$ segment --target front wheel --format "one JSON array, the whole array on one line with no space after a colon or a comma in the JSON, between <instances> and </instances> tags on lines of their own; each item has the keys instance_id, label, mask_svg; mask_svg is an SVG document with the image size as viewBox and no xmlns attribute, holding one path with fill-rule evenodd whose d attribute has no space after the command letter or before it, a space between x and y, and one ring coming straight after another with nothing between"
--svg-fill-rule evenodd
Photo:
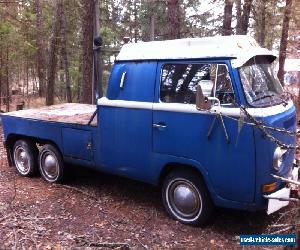
<instances>
[{"instance_id":1,"label":"front wheel","mask_svg":"<svg viewBox=\"0 0 300 250\"><path fill-rule=\"evenodd\" d=\"M39 166L40 172L42 176L47 182L54 183L59 183L62 181L64 174L64 167L62 157L59 151L53 145L47 144L41 148L38 163L39 161Z\"/></svg>"},{"instance_id":2,"label":"front wheel","mask_svg":"<svg viewBox=\"0 0 300 250\"><path fill-rule=\"evenodd\" d=\"M164 181L162 189L162 193L163 201L165 208L170 216L182 223L190 225L199 226L204 226L209 220L213 211L213 204L209 195L207 188L198 174L192 171L175 170L168 174Z\"/></svg>"}]
</instances>

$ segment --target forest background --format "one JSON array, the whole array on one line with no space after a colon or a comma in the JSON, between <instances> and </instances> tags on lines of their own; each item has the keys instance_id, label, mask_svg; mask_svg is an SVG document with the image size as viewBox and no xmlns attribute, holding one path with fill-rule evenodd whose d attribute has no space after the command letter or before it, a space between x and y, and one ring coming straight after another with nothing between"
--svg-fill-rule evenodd
<instances>
[{"instance_id":1,"label":"forest background","mask_svg":"<svg viewBox=\"0 0 300 250\"><path fill-rule=\"evenodd\" d=\"M20 1L2 0L0 4L0 110L7 112L14 109L65 102L93 103L93 37L100 34L103 40L103 44L97 60L101 66L99 71L100 95L105 95L109 74L115 57L126 39L132 42L173 39L189 37L200 37L222 35L247 34L255 38L260 45L267 48L279 52L279 66L278 77L283 83L284 77L284 63L286 58L300 59L300 0L213 0L202 1L190 0L55 0L24 0ZM300 71L293 73L299 85Z\"/></svg>"}]
</instances>

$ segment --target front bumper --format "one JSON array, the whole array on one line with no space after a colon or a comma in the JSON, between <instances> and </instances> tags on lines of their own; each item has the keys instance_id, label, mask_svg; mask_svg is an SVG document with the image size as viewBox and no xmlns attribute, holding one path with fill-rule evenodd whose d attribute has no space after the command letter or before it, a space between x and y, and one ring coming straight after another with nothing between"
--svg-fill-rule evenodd
<instances>
[{"instance_id":1,"label":"front bumper","mask_svg":"<svg viewBox=\"0 0 300 250\"><path fill-rule=\"evenodd\" d=\"M268 203L267 214L271 214L288 205L290 201L295 201L299 200L297 198L293 198L291 197L291 193L296 193L294 192L293 191L297 190L297 189L295 185L290 182L287 181L288 185L277 191L273 193L268 195L264 195L264 198L268 199ZM298 182L299 174L299 167L294 167L291 173L291 174L287 180L291 181ZM295 192L298 193L297 191Z\"/></svg>"}]
</instances>

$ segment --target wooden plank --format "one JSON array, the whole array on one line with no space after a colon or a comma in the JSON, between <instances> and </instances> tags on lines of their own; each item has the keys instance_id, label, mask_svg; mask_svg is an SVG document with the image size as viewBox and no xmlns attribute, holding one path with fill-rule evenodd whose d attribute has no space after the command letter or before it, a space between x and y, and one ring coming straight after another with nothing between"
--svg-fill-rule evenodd
<instances>
[{"instance_id":1,"label":"wooden plank","mask_svg":"<svg viewBox=\"0 0 300 250\"><path fill-rule=\"evenodd\" d=\"M57 105L47 106L35 109L30 109L11 112L6 113L2 115L12 116L21 118L38 120L47 121L60 122L65 123L78 124L87 125L93 114L96 110L96 106L87 104L69 103L61 104ZM95 117L90 125L97 126L97 117Z\"/></svg>"}]
</instances>

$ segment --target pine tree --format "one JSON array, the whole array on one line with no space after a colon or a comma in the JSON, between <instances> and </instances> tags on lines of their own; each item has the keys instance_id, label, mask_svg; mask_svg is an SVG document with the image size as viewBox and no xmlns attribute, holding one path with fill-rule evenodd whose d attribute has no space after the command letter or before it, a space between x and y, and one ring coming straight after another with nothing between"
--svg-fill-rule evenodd
<instances>
[{"instance_id":1,"label":"pine tree","mask_svg":"<svg viewBox=\"0 0 300 250\"><path fill-rule=\"evenodd\" d=\"M82 0L83 12L82 28L83 36L83 66L82 87L83 91L82 102L85 103L92 103L94 97L92 96L93 90L92 80L93 66L93 21L95 6L94 0Z\"/></svg>"},{"instance_id":2,"label":"pine tree","mask_svg":"<svg viewBox=\"0 0 300 250\"><path fill-rule=\"evenodd\" d=\"M54 103L54 94L55 88L54 90L57 70L56 71L57 63L57 57L59 42L60 40L61 18L63 6L63 1L61 0L57 0L55 8L56 9L55 14L52 31L52 36L50 44L49 56L48 69L47 89L46 98L46 105L53 105Z\"/></svg>"},{"instance_id":3,"label":"pine tree","mask_svg":"<svg viewBox=\"0 0 300 250\"><path fill-rule=\"evenodd\" d=\"M233 34L232 33L231 27L232 17L233 4L233 0L226 0L225 2L224 13L223 24L222 33L224 36L229 35Z\"/></svg>"},{"instance_id":4,"label":"pine tree","mask_svg":"<svg viewBox=\"0 0 300 250\"><path fill-rule=\"evenodd\" d=\"M283 18L282 31L281 39L280 43L279 60L279 64L278 77L281 83L283 83L284 79L284 67L286 56L288 40L289 27L291 11L292 7L292 0L286 0L286 5Z\"/></svg>"}]
</instances>

